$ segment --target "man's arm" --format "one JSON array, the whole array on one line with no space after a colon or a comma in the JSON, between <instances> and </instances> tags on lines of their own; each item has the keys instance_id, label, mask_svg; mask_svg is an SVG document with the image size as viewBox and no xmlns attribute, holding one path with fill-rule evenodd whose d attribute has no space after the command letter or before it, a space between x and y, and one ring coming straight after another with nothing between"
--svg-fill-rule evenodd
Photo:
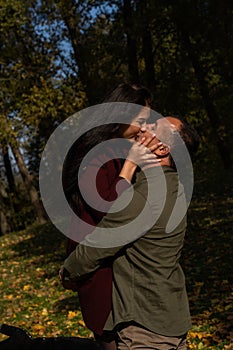
<instances>
[{"instance_id":1,"label":"man's arm","mask_svg":"<svg viewBox=\"0 0 233 350\"><path fill-rule=\"evenodd\" d=\"M68 272L70 280L77 281L81 281L86 276L98 269L102 264L105 259L113 257L122 249L130 243L138 238L146 231L150 228L150 220L148 220L148 215L142 215L146 220L146 222L139 217L146 204L146 199L140 192L136 191L132 192L132 188L125 191L115 202L110 211L114 211L107 214L91 234L87 235L83 242L81 242L65 261L63 267Z\"/></svg>"},{"instance_id":2,"label":"man's arm","mask_svg":"<svg viewBox=\"0 0 233 350\"><path fill-rule=\"evenodd\" d=\"M102 264L104 259L114 256L122 247L115 247L110 249L108 248L97 248L88 246L84 244L79 244L76 248L76 250L72 252L69 256L65 261L63 267L67 271L69 275L69 279L73 281L80 281L98 269Z\"/></svg>"},{"instance_id":3,"label":"man's arm","mask_svg":"<svg viewBox=\"0 0 233 350\"><path fill-rule=\"evenodd\" d=\"M105 259L116 256L119 252L129 244L137 240L145 234L156 222L162 213L166 199L166 182L163 170L159 167L155 167L139 173L135 185L125 190L122 194L114 203L110 210L97 226L92 233L87 235L84 240L79 244L74 252L65 260L64 267L69 274L71 279L75 281L80 281L98 269L102 264Z\"/></svg>"}]
</instances>

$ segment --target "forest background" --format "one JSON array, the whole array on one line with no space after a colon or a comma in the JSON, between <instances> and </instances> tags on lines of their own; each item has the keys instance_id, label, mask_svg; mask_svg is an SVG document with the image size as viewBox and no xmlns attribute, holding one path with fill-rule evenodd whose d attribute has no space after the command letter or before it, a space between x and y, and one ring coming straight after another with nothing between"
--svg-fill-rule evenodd
<instances>
[{"instance_id":1,"label":"forest background","mask_svg":"<svg viewBox=\"0 0 233 350\"><path fill-rule=\"evenodd\" d=\"M233 2L229 0L134 0L99 1L95 0L0 0L0 83L0 217L2 289L0 311L8 310L8 316L1 317L4 322L24 326L36 334L77 334L90 335L82 323L80 312L76 313L73 299L57 285L56 272L65 254L62 250L63 240L49 223L41 202L38 183L40 157L47 140L58 125L72 114L84 108L101 102L102 98L118 84L124 81L139 82L150 88L154 95L154 109L164 115L174 114L185 116L198 131L202 140L200 149L194 163L195 185L193 199L189 212L189 226L183 264L186 274L194 327L189 336L189 348L218 349L232 349L232 299L232 217L232 158L233 134ZM53 287L55 307L49 310L45 290L39 303L32 298L38 287L33 285L33 273L38 273L48 290ZM31 321L25 316L30 308L35 317ZM56 248L57 252L54 259L49 255ZM34 304L27 304L28 293ZM58 321L52 320L59 312L61 316ZM17 295L24 298L20 305ZM52 262L51 272L46 271ZM57 307L58 300L64 303ZM43 258L47 265L41 265Z\"/></svg>"}]
</instances>

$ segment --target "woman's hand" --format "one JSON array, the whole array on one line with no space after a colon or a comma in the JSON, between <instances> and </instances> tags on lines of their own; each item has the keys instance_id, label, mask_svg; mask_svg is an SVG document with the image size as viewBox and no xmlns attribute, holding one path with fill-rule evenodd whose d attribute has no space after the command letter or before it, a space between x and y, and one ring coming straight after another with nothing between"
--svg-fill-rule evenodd
<instances>
[{"instance_id":1,"label":"woman's hand","mask_svg":"<svg viewBox=\"0 0 233 350\"><path fill-rule=\"evenodd\" d=\"M157 139L155 134L149 132L145 129L141 129L140 133L138 134L136 139L129 142L132 142L132 146L129 151L121 171L119 175L124 178L130 183L137 167L140 166L142 170L160 165L161 160L157 156L155 153L163 144Z\"/></svg>"},{"instance_id":2,"label":"woman's hand","mask_svg":"<svg viewBox=\"0 0 233 350\"><path fill-rule=\"evenodd\" d=\"M149 165L155 166L159 165L160 161L154 153L161 145L161 143L159 142L152 145L150 145L151 142L153 138L153 135L149 138L145 139L143 138L139 140L134 142L131 148L128 153L127 160L130 161L136 165L140 166L142 168L146 165L151 164Z\"/></svg>"},{"instance_id":3,"label":"woman's hand","mask_svg":"<svg viewBox=\"0 0 233 350\"><path fill-rule=\"evenodd\" d=\"M154 136L149 137L151 138L143 139L143 138L138 141L134 141L126 159L119 175L124 178L129 182L131 182L135 172L137 166L140 166L142 170L160 165L160 161L154 153L160 146L161 144L160 142L150 145L151 142Z\"/></svg>"},{"instance_id":4,"label":"woman's hand","mask_svg":"<svg viewBox=\"0 0 233 350\"><path fill-rule=\"evenodd\" d=\"M141 129L141 132L138 134L136 139L128 154L127 160L128 159L130 160L141 167L145 165L150 164L154 166L158 165L159 162L160 164L160 158L159 160L155 153L162 145L162 141L161 143L156 137L155 133L149 132L145 129Z\"/></svg>"}]
</instances>

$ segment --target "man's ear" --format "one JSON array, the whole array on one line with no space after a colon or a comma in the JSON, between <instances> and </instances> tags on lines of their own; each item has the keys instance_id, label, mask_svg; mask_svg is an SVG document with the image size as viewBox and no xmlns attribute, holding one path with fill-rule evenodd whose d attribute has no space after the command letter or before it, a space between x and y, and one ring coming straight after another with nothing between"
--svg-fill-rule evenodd
<instances>
[{"instance_id":1,"label":"man's ear","mask_svg":"<svg viewBox=\"0 0 233 350\"><path fill-rule=\"evenodd\" d=\"M157 156L164 157L168 156L170 153L170 146L166 145L167 144L163 144L155 151L157 152L155 152Z\"/></svg>"}]
</instances>

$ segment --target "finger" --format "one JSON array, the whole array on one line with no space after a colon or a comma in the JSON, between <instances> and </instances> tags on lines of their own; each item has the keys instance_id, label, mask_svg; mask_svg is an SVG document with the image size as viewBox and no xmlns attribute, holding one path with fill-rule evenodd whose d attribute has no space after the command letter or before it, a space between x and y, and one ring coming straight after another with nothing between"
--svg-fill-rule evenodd
<instances>
[{"instance_id":1,"label":"finger","mask_svg":"<svg viewBox=\"0 0 233 350\"><path fill-rule=\"evenodd\" d=\"M144 164L153 163L160 163L162 160L158 158L155 156L156 157L146 159L144 160Z\"/></svg>"},{"instance_id":2,"label":"finger","mask_svg":"<svg viewBox=\"0 0 233 350\"><path fill-rule=\"evenodd\" d=\"M161 163L161 159L155 159L153 160L151 160L144 163L146 164L160 164Z\"/></svg>"},{"instance_id":3,"label":"finger","mask_svg":"<svg viewBox=\"0 0 233 350\"><path fill-rule=\"evenodd\" d=\"M152 135L148 137L143 141L143 145L146 147L148 147L151 142L153 141L156 136L155 134L150 134Z\"/></svg>"},{"instance_id":4,"label":"finger","mask_svg":"<svg viewBox=\"0 0 233 350\"><path fill-rule=\"evenodd\" d=\"M135 139L135 141L136 141L141 144L142 143L146 140L146 137L143 135L137 135Z\"/></svg>"},{"instance_id":5,"label":"finger","mask_svg":"<svg viewBox=\"0 0 233 350\"><path fill-rule=\"evenodd\" d=\"M148 147L148 149L152 152L153 152L162 146L164 144L161 142L159 142L153 145Z\"/></svg>"}]
</instances>

